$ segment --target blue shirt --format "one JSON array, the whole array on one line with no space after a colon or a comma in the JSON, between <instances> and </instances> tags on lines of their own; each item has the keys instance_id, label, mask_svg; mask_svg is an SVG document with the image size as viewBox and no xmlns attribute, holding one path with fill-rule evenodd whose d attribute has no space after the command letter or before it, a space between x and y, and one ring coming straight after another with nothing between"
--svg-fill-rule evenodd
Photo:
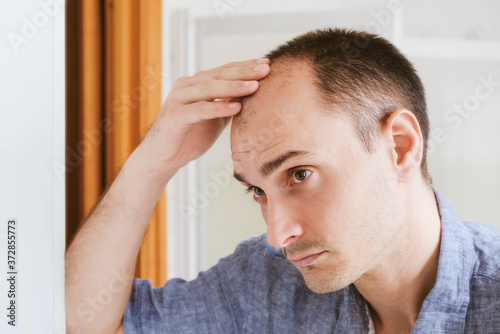
<instances>
[{"instance_id":1,"label":"blue shirt","mask_svg":"<svg viewBox=\"0 0 500 334\"><path fill-rule=\"evenodd\" d=\"M233 254L221 260L216 266L200 274L197 279L189 282L179 279L171 279L162 287L153 289L149 280L135 280L130 300L123 317L124 333L260 333L368 333L370 320L366 310L366 301L352 284L339 291L321 295L311 292L306 286L301 274L283 255L281 250L270 246L264 235L242 242ZM468 222L461 222L454 210L444 197L436 191L442 226L441 243L437 279L434 287L425 300L412 333L500 333L500 231L492 227Z\"/></svg>"}]
</instances>

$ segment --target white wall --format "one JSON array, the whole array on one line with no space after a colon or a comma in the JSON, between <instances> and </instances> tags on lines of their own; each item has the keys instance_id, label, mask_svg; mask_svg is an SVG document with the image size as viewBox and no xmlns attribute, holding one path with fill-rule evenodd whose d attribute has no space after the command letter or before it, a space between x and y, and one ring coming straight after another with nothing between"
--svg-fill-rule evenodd
<instances>
[{"instance_id":1,"label":"white wall","mask_svg":"<svg viewBox=\"0 0 500 334\"><path fill-rule=\"evenodd\" d=\"M478 89L489 96L475 97L477 87L489 80L500 84L500 21L495 17L500 11L500 2L493 0L469 1L433 0L320 1L202 0L182 1L165 1L165 13L180 8L188 8L188 18L192 28L190 44L196 44L196 35L205 32L192 27L214 17L227 29L205 37L198 44L200 49L191 48L189 74L200 68L209 68L229 61L261 56L278 43L294 35L295 30L265 33L260 25L264 17L293 16L306 19L306 13L344 11L342 20L332 15L331 26L345 25L345 21L352 22L352 27L373 28L374 21L387 30L392 39L415 65L426 87L434 149L429 153L430 170L436 186L453 204L462 218L490 224L500 227L500 213L495 204L500 201L500 141L500 133L497 129L500 119L500 87L495 84ZM206 261L203 269L215 264L219 258L231 253L238 241L266 231L258 206L253 203L251 197L243 195L243 187L234 180L224 183L212 196L204 189L209 183L218 184L215 175L225 172L231 157L227 130L215 145L200 161L203 176L198 179L198 194L205 194L209 201L203 206L200 233L203 233ZM465 103L470 110L462 114L453 111L455 105ZM401 16L391 14L390 9L398 6L402 9ZM176 249L170 249L169 257L175 264ZM166 66L170 50L166 42ZM171 219L168 224L177 225L176 221Z\"/></svg>"},{"instance_id":2,"label":"white wall","mask_svg":"<svg viewBox=\"0 0 500 334\"><path fill-rule=\"evenodd\" d=\"M64 10L62 2L33 0L15 1L0 0L0 205L0 333L64 333L64 198L64 100L65 96L64 77ZM7 251L8 243L14 235L6 230L10 219L16 219L15 239L16 251L14 268L7 268ZM16 326L8 325L7 308L15 300ZM9 298L11 287L6 278L15 276L15 297Z\"/></svg>"}]
</instances>

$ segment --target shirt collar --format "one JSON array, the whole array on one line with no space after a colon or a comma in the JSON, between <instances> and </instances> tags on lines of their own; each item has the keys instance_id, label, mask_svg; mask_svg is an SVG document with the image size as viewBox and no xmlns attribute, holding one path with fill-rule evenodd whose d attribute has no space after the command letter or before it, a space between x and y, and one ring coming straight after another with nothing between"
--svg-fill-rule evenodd
<instances>
[{"instance_id":1,"label":"shirt collar","mask_svg":"<svg viewBox=\"0 0 500 334\"><path fill-rule=\"evenodd\" d=\"M423 303L422 309L412 332L428 332L432 329L441 332L464 332L466 315L470 294L469 287L474 265L474 246L472 238L449 202L433 187L441 219L441 241L437 277L435 285Z\"/></svg>"}]
</instances>

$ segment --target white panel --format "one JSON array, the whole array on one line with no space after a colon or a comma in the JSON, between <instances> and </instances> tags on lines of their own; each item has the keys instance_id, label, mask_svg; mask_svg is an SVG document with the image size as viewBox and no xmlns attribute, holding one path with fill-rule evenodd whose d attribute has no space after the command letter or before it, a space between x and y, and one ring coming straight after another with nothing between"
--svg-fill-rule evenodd
<instances>
[{"instance_id":1,"label":"white panel","mask_svg":"<svg viewBox=\"0 0 500 334\"><path fill-rule=\"evenodd\" d=\"M204 218L200 209L199 197L197 195L197 190L201 175L200 170L200 159L191 162L179 170L169 183L168 190L168 228L168 271L169 277L180 277L188 280L196 277L203 268L204 252ZM173 51L171 55L171 74L170 79L174 80L179 77L187 75L192 72L194 52L193 22L189 20L188 12L180 10L171 13L171 18L170 45Z\"/></svg>"},{"instance_id":2,"label":"white panel","mask_svg":"<svg viewBox=\"0 0 500 334\"><path fill-rule=\"evenodd\" d=\"M64 328L64 173L64 30L64 1L50 1L27 0L20 2L2 0L0 6L0 88L0 233L0 243L0 333L64 333ZM7 237L15 235L7 232L7 221L12 218L16 219L15 242L16 246L15 265L7 269ZM9 325L8 305L15 300L15 326ZM15 276L15 296L9 295L10 285L5 277ZM54 161L61 163L58 170L54 168Z\"/></svg>"},{"instance_id":3,"label":"white panel","mask_svg":"<svg viewBox=\"0 0 500 334\"><path fill-rule=\"evenodd\" d=\"M52 0L52 4L61 3L60 12L54 17L53 24L53 37L54 41L53 50L53 62L54 66L53 71L53 143L53 206L54 218L53 222L54 236L53 252L54 266L53 270L54 276L53 284L54 312L53 318L54 322L54 333L61 334L66 332L65 301L65 266L64 259L66 242L65 187L65 179L62 175L62 171L56 167L65 162L65 148L66 140L65 127L66 99L65 68L66 58L65 9L63 1L59 0Z\"/></svg>"}]
</instances>

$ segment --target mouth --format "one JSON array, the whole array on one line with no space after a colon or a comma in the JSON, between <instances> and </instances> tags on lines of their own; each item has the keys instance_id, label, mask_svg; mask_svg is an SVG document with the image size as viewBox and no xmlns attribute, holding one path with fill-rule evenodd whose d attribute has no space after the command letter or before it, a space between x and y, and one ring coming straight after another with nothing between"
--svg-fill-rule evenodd
<instances>
[{"instance_id":1,"label":"mouth","mask_svg":"<svg viewBox=\"0 0 500 334\"><path fill-rule=\"evenodd\" d=\"M310 266L314 264L325 252L326 251L310 254L305 254L297 256L293 258L288 258L288 260L292 262L295 266L300 268Z\"/></svg>"}]
</instances>

